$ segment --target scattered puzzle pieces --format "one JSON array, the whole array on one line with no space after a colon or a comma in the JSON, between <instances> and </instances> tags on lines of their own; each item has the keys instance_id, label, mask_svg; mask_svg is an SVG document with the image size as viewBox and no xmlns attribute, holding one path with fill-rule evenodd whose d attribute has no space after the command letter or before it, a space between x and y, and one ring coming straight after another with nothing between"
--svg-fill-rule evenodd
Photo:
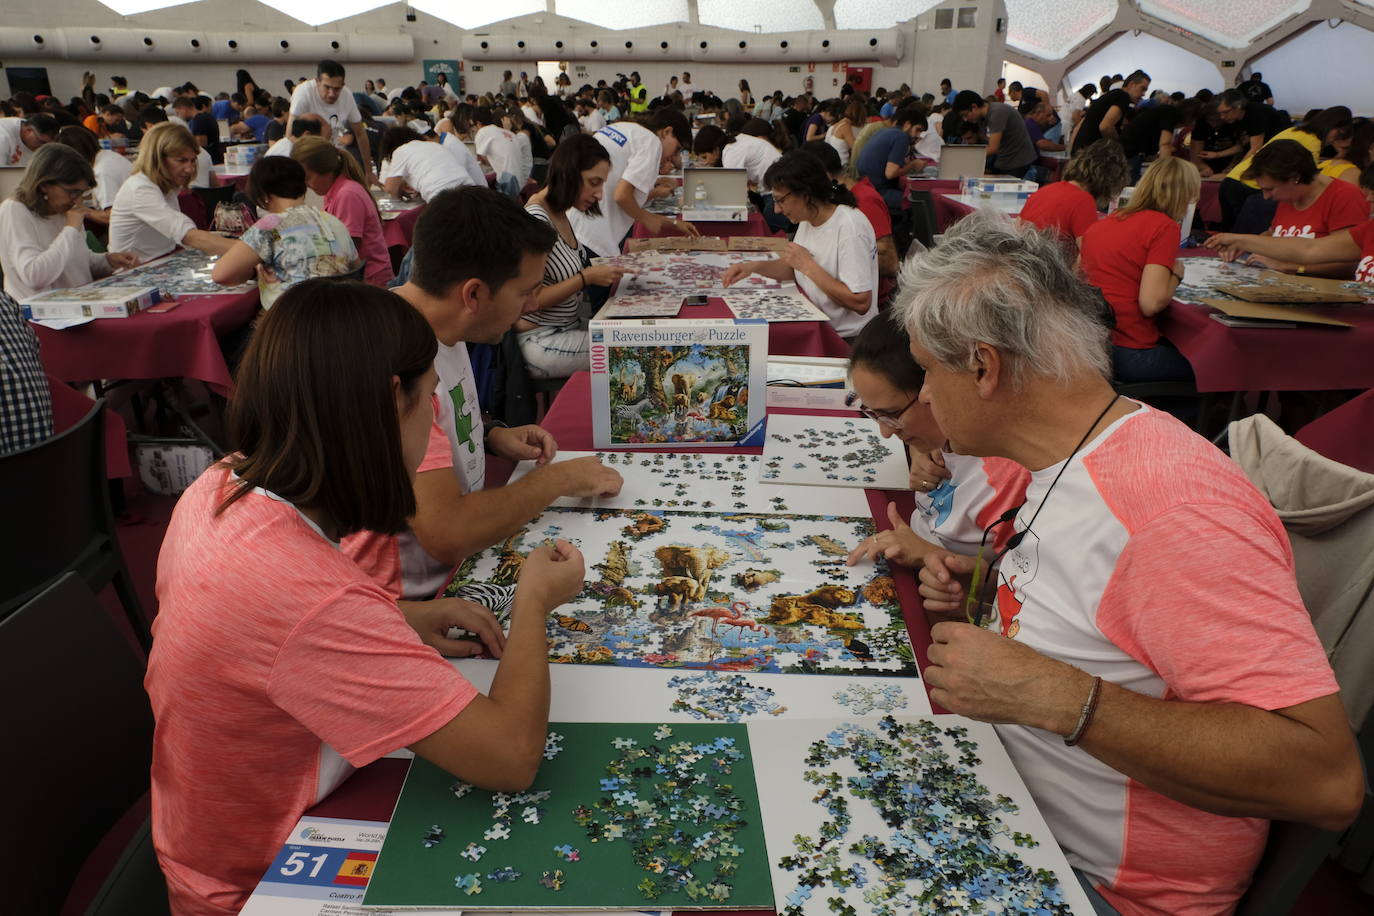
<instances>
[{"instance_id":1,"label":"scattered puzzle pieces","mask_svg":"<svg viewBox=\"0 0 1374 916\"><path fill-rule=\"evenodd\" d=\"M544 871L539 881L542 886L554 891L561 891L565 883L565 875L562 870Z\"/></svg>"},{"instance_id":2,"label":"scattered puzzle pieces","mask_svg":"<svg viewBox=\"0 0 1374 916\"><path fill-rule=\"evenodd\" d=\"M442 841L444 837L444 830L437 825L432 825L422 838L422 843L425 848L430 848L436 845Z\"/></svg>"},{"instance_id":3,"label":"scattered puzzle pieces","mask_svg":"<svg viewBox=\"0 0 1374 916\"><path fill-rule=\"evenodd\" d=\"M569 862L576 862L580 860L580 851L569 844L564 844L559 846L554 846L554 852L563 860Z\"/></svg>"},{"instance_id":4,"label":"scattered puzzle pieces","mask_svg":"<svg viewBox=\"0 0 1374 916\"><path fill-rule=\"evenodd\" d=\"M459 854L463 857L473 862L478 862L488 849L484 846L480 846L473 842L469 842L467 845Z\"/></svg>"}]
</instances>

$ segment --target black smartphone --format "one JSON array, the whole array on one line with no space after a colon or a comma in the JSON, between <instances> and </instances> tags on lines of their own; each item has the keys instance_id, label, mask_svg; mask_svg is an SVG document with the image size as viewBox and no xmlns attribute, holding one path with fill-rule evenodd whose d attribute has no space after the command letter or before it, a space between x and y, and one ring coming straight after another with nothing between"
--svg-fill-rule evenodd
<instances>
[{"instance_id":1,"label":"black smartphone","mask_svg":"<svg viewBox=\"0 0 1374 916\"><path fill-rule=\"evenodd\" d=\"M694 294L684 297L683 302L684 306L704 306L708 304L709 296L704 294Z\"/></svg>"}]
</instances>

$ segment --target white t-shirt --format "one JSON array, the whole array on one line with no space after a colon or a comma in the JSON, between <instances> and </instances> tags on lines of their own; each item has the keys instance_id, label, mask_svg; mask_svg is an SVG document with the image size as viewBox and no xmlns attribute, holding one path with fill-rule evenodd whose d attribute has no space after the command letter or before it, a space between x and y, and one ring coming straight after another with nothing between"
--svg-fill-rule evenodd
<instances>
[{"instance_id":1,"label":"white t-shirt","mask_svg":"<svg viewBox=\"0 0 1374 916\"><path fill-rule=\"evenodd\" d=\"M734 141L726 145L722 154L722 166L726 168L746 169L748 182L760 189L764 189L764 176L767 170L783 154L765 139L744 134L736 135Z\"/></svg>"},{"instance_id":2,"label":"white t-shirt","mask_svg":"<svg viewBox=\"0 0 1374 916\"><path fill-rule=\"evenodd\" d=\"M167 112L167 121L187 129L189 130L189 123L185 120L174 114Z\"/></svg>"},{"instance_id":3,"label":"white t-shirt","mask_svg":"<svg viewBox=\"0 0 1374 916\"><path fill-rule=\"evenodd\" d=\"M345 84L336 102L327 105L319 95L317 80L312 79L297 85L292 94L290 104L290 117L311 113L321 116L330 126L334 133L349 125L359 123L362 119L350 90Z\"/></svg>"},{"instance_id":4,"label":"white t-shirt","mask_svg":"<svg viewBox=\"0 0 1374 916\"><path fill-rule=\"evenodd\" d=\"M143 261L164 255L177 247L188 232L196 228L194 221L179 209L177 188L164 192L149 178L141 173L134 173L124 183L115 197L110 216L109 247L110 251L133 252Z\"/></svg>"},{"instance_id":5,"label":"white t-shirt","mask_svg":"<svg viewBox=\"0 0 1374 916\"><path fill-rule=\"evenodd\" d=\"M869 292L869 308L862 314L843 308L831 300L814 281L797 271L796 280L799 288L813 303L830 317L833 330L842 337L854 337L877 313L878 266L875 235L871 223L858 209L842 205L836 207L830 218L820 227L804 221L799 224L794 241L809 251L822 269L856 293Z\"/></svg>"},{"instance_id":6,"label":"white t-shirt","mask_svg":"<svg viewBox=\"0 0 1374 916\"><path fill-rule=\"evenodd\" d=\"M99 210L111 207L119 190L132 173L132 162L112 150L100 149L94 161L93 168L97 184L93 191L93 196Z\"/></svg>"},{"instance_id":7,"label":"white t-shirt","mask_svg":"<svg viewBox=\"0 0 1374 916\"><path fill-rule=\"evenodd\" d=\"M453 154L444 150L442 145L417 139L407 143L395 150L384 165L379 179L384 182L393 177L400 177L411 187L415 189L426 202L449 188L473 184L472 179Z\"/></svg>"},{"instance_id":8,"label":"white t-shirt","mask_svg":"<svg viewBox=\"0 0 1374 916\"><path fill-rule=\"evenodd\" d=\"M104 255L88 250L84 229L67 227L64 215L37 216L16 199L0 201L0 266L4 271L4 291L20 302L41 292L84 286L97 277L108 275L112 270Z\"/></svg>"},{"instance_id":9,"label":"white t-shirt","mask_svg":"<svg viewBox=\"0 0 1374 916\"><path fill-rule=\"evenodd\" d=\"M606 125L606 119L599 109L593 109L589 114L579 119L582 128L585 132L594 133Z\"/></svg>"},{"instance_id":10,"label":"white t-shirt","mask_svg":"<svg viewBox=\"0 0 1374 916\"><path fill-rule=\"evenodd\" d=\"M268 149L264 155L267 156L277 156L290 157L292 153L294 145L294 138L287 136L283 136L272 144Z\"/></svg>"},{"instance_id":11,"label":"white t-shirt","mask_svg":"<svg viewBox=\"0 0 1374 916\"><path fill-rule=\"evenodd\" d=\"M945 143L937 131L931 129L924 132L921 138L914 147L914 151L917 156L938 162L940 158L940 152Z\"/></svg>"},{"instance_id":12,"label":"white t-shirt","mask_svg":"<svg viewBox=\"0 0 1374 916\"><path fill-rule=\"evenodd\" d=\"M518 177L520 170L519 156L513 134L494 124L482 126L476 133L474 140L477 154L485 157L498 177L507 174Z\"/></svg>"},{"instance_id":13,"label":"white t-shirt","mask_svg":"<svg viewBox=\"0 0 1374 916\"><path fill-rule=\"evenodd\" d=\"M32 153L22 142L20 133L23 122L23 118L0 118L0 166L26 165Z\"/></svg>"},{"instance_id":14,"label":"white t-shirt","mask_svg":"<svg viewBox=\"0 0 1374 916\"><path fill-rule=\"evenodd\" d=\"M946 468L952 475L929 492L914 491L915 510L909 523L916 535L954 552L966 555L976 555L982 543L983 533L1002 513L1023 501L1030 474L1023 466L1005 459L976 457L944 451L942 455ZM988 536L989 546L1000 546L1012 533L999 527Z\"/></svg>"},{"instance_id":15,"label":"white t-shirt","mask_svg":"<svg viewBox=\"0 0 1374 916\"><path fill-rule=\"evenodd\" d=\"M533 155L531 141L529 135L523 131L514 133L514 141L517 149L520 171L516 176L522 187L528 181L532 174L533 164Z\"/></svg>"},{"instance_id":16,"label":"white t-shirt","mask_svg":"<svg viewBox=\"0 0 1374 916\"><path fill-rule=\"evenodd\" d=\"M196 177L191 180L190 187L201 188L208 188L213 187L212 176L213 161L207 149L202 148L198 150Z\"/></svg>"},{"instance_id":17,"label":"white t-shirt","mask_svg":"<svg viewBox=\"0 0 1374 916\"><path fill-rule=\"evenodd\" d=\"M485 175L479 162L467 144L453 134L441 133L441 146L455 157L468 175L474 185L481 186L486 184Z\"/></svg>"},{"instance_id":18,"label":"white t-shirt","mask_svg":"<svg viewBox=\"0 0 1374 916\"><path fill-rule=\"evenodd\" d=\"M526 104L521 110L527 120L541 127L545 126L542 114L532 105Z\"/></svg>"},{"instance_id":19,"label":"white t-shirt","mask_svg":"<svg viewBox=\"0 0 1374 916\"><path fill-rule=\"evenodd\" d=\"M633 219L618 206L614 199L615 190L621 180L629 182L634 188L635 201L642 207L657 180L662 157L662 142L653 132L635 122L625 122L605 126L593 135L610 154L611 163L600 217L592 217L574 208L567 212L577 238L598 255L613 256L620 252L620 244L633 225Z\"/></svg>"}]
</instances>

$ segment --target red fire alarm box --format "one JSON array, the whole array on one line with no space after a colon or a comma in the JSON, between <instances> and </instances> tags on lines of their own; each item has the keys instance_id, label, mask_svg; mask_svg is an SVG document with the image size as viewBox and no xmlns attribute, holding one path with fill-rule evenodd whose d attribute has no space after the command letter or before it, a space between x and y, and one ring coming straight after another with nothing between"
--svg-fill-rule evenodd
<instances>
[{"instance_id":1,"label":"red fire alarm box","mask_svg":"<svg viewBox=\"0 0 1374 916\"><path fill-rule=\"evenodd\" d=\"M872 93L872 83L873 67L847 67L845 69L845 79L855 90L866 93Z\"/></svg>"}]
</instances>

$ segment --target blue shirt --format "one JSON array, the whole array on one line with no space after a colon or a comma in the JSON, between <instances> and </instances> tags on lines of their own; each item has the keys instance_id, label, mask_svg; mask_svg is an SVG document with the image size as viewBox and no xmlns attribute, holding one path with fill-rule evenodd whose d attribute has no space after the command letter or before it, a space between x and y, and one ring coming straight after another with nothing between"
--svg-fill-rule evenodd
<instances>
[{"instance_id":1,"label":"blue shirt","mask_svg":"<svg viewBox=\"0 0 1374 916\"><path fill-rule=\"evenodd\" d=\"M266 115L256 114L246 119L245 123L253 130L255 137L258 142L265 142L265 132L268 124L272 123L272 119Z\"/></svg>"},{"instance_id":2,"label":"blue shirt","mask_svg":"<svg viewBox=\"0 0 1374 916\"><path fill-rule=\"evenodd\" d=\"M225 120L230 121L235 120L235 113L230 100L218 100L213 103L211 111L216 120Z\"/></svg>"},{"instance_id":3,"label":"blue shirt","mask_svg":"<svg viewBox=\"0 0 1374 916\"><path fill-rule=\"evenodd\" d=\"M885 119L890 117L896 112L892 102L888 101L883 104L880 110L880 116Z\"/></svg>"},{"instance_id":4,"label":"blue shirt","mask_svg":"<svg viewBox=\"0 0 1374 916\"><path fill-rule=\"evenodd\" d=\"M911 137L900 128L891 127L879 130L863 145L856 167L859 174L868 178L876 189L900 189L900 179L894 180L886 177L886 164L891 163L901 165L906 162L911 144Z\"/></svg>"},{"instance_id":5,"label":"blue shirt","mask_svg":"<svg viewBox=\"0 0 1374 916\"><path fill-rule=\"evenodd\" d=\"M951 89L951 91L946 95L945 99L945 103L952 105L954 101L957 94L957 90Z\"/></svg>"}]
</instances>

